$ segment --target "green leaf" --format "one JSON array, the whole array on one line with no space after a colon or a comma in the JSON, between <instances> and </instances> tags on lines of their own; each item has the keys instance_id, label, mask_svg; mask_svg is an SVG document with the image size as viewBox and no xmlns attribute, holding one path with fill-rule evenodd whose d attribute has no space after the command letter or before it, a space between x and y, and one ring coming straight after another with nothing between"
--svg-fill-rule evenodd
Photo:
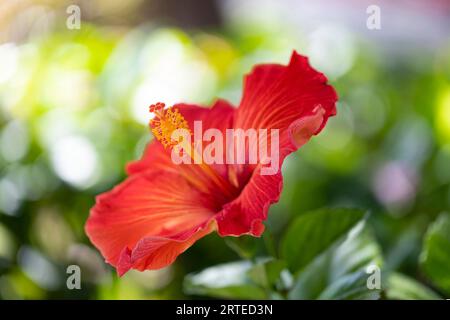
<instances>
[{"instance_id":1,"label":"green leaf","mask_svg":"<svg viewBox=\"0 0 450 320\"><path fill-rule=\"evenodd\" d=\"M255 284L248 275L248 271L252 268L252 264L247 261L238 261L208 268L196 274L190 274L185 277L184 284L184 289L187 294L211 296L211 297L222 298L245 299L264 299L268 297L264 289Z\"/></svg>"},{"instance_id":2,"label":"green leaf","mask_svg":"<svg viewBox=\"0 0 450 320\"><path fill-rule=\"evenodd\" d=\"M413 279L402 274L397 273L393 273L389 276L387 286L386 295L388 299L397 300L431 300L442 299L430 289Z\"/></svg>"},{"instance_id":3,"label":"green leaf","mask_svg":"<svg viewBox=\"0 0 450 320\"><path fill-rule=\"evenodd\" d=\"M322 255L317 258L300 273L295 281L295 282L288 295L288 299L297 300L309 300L316 299L320 296L321 292L325 290L329 283L328 275L329 273L329 267L331 255Z\"/></svg>"},{"instance_id":4,"label":"green leaf","mask_svg":"<svg viewBox=\"0 0 450 320\"><path fill-rule=\"evenodd\" d=\"M255 257L257 252L258 252L260 239L252 236L245 235L240 237L229 237L225 238L225 243L235 252L243 259L251 259Z\"/></svg>"},{"instance_id":5,"label":"green leaf","mask_svg":"<svg viewBox=\"0 0 450 320\"><path fill-rule=\"evenodd\" d=\"M371 274L366 272L367 267L373 265L380 267L383 263L381 252L370 231L362 222L354 227L348 234L347 239L336 247L332 247L323 254L319 256L299 273L295 283L288 295L288 299L378 299L381 291L377 289L369 289L367 285L367 280Z\"/></svg>"},{"instance_id":6,"label":"green leaf","mask_svg":"<svg viewBox=\"0 0 450 320\"><path fill-rule=\"evenodd\" d=\"M429 228L426 234L423 249L421 255L421 263L424 272L436 287L448 294L450 294L450 214L444 213L438 217L438 218Z\"/></svg>"},{"instance_id":7,"label":"green leaf","mask_svg":"<svg viewBox=\"0 0 450 320\"><path fill-rule=\"evenodd\" d=\"M284 261L272 259L269 258L267 261L259 262L254 265L248 272L249 277L253 280L253 282L265 288L270 289L274 289L280 279L281 272L285 269L286 265Z\"/></svg>"},{"instance_id":8,"label":"green leaf","mask_svg":"<svg viewBox=\"0 0 450 320\"><path fill-rule=\"evenodd\" d=\"M238 254L240 258L247 260L251 260L258 256L267 256L267 255L275 257L276 255L275 246L273 236L269 228L266 228L262 236L260 237L256 237L248 235L245 235L237 237L226 237L225 242L234 252Z\"/></svg>"},{"instance_id":9,"label":"green leaf","mask_svg":"<svg viewBox=\"0 0 450 320\"><path fill-rule=\"evenodd\" d=\"M367 287L367 280L369 275L363 270L361 270L356 272L344 275L328 286L320 295L317 299L324 300L374 300L379 299L380 295L380 290L375 289L369 290Z\"/></svg>"},{"instance_id":10,"label":"green leaf","mask_svg":"<svg viewBox=\"0 0 450 320\"><path fill-rule=\"evenodd\" d=\"M322 209L307 213L297 218L289 228L286 235L283 239L281 245L281 255L287 262L289 269L293 272L299 271L309 264L312 260L332 246L336 241L340 239L364 217L364 211L357 209Z\"/></svg>"}]
</instances>

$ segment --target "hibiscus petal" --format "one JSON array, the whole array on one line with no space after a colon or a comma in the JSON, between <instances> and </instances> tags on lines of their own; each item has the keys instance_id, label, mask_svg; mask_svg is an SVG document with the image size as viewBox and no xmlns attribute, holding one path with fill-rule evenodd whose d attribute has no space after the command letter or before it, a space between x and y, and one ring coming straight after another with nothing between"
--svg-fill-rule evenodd
<instances>
[{"instance_id":1,"label":"hibiscus petal","mask_svg":"<svg viewBox=\"0 0 450 320\"><path fill-rule=\"evenodd\" d=\"M219 99L215 103L211 108L208 108L190 104L178 104L174 105L174 108L178 108L181 114L186 120L192 132L194 126L194 121L202 121L203 131L210 128L215 128L224 132L226 128L231 128L234 114L235 108L225 100ZM165 149L159 141L155 140L147 145L147 147L142 158L127 165L127 171L130 175L144 171L151 167L157 166L161 168L167 168L168 166L177 167L172 161L170 156L171 150Z\"/></svg>"},{"instance_id":2,"label":"hibiscus petal","mask_svg":"<svg viewBox=\"0 0 450 320\"><path fill-rule=\"evenodd\" d=\"M270 64L255 67L251 74L246 77L243 97L234 119L234 128L249 129L279 129L279 169L274 175L261 175L262 164L256 167L239 196L225 206L223 211L216 217L219 234L223 236L232 235L251 234L258 237L264 230L262 223L266 218L269 206L279 200L282 184L281 166L285 157L299 148L324 127L329 117L336 113L335 105L337 98L336 93L332 87L328 85L326 77L312 68L309 64L307 58L294 53L288 66ZM249 166L240 167L234 166L239 176L248 176ZM267 150L270 150L270 141L268 141Z\"/></svg>"},{"instance_id":3,"label":"hibiscus petal","mask_svg":"<svg viewBox=\"0 0 450 320\"><path fill-rule=\"evenodd\" d=\"M201 107L196 105L188 104L177 104L173 106L179 109L180 113L184 116L188 123L191 128L193 128L193 121L198 120L202 121L203 130L211 128L215 128L224 131L228 128L232 128L232 122L235 110L236 110L230 103L223 99L219 99L210 107Z\"/></svg>"},{"instance_id":4,"label":"hibiscus petal","mask_svg":"<svg viewBox=\"0 0 450 320\"><path fill-rule=\"evenodd\" d=\"M175 258L200 238L212 231L214 225L211 221L212 216L217 210L217 205L212 198L198 191L179 175L158 170L154 170L134 175L126 180L111 191L99 196L95 205L92 209L86 225L86 232L91 241L101 252L107 262L118 268L118 273L122 274L132 267L140 270L161 268L173 262Z\"/></svg>"},{"instance_id":5,"label":"hibiscus petal","mask_svg":"<svg viewBox=\"0 0 450 320\"><path fill-rule=\"evenodd\" d=\"M118 263L117 268L119 275L123 275L127 271L132 268L142 271L149 269L159 269L171 264L174 262L178 255L188 249L194 242L208 234L214 230L215 224L213 220L210 220L206 223L204 223L193 229L186 230L169 238L165 237L160 237L150 236L142 239L138 242L133 250L126 248L122 253Z\"/></svg>"},{"instance_id":6,"label":"hibiscus petal","mask_svg":"<svg viewBox=\"0 0 450 320\"><path fill-rule=\"evenodd\" d=\"M217 222L219 235L224 236L238 236L244 234L249 234L255 236L260 236L264 230L264 226L262 222L267 219L268 210L270 205L278 201L282 187L282 177L280 172L274 175L264 176L259 173L260 168L256 168L251 178L238 197L231 202L225 205L224 208L215 218Z\"/></svg>"},{"instance_id":7,"label":"hibiscus petal","mask_svg":"<svg viewBox=\"0 0 450 320\"><path fill-rule=\"evenodd\" d=\"M323 120L315 135L323 128L328 118L336 114L335 104L337 100L337 95L333 87L327 84L327 78L321 73L316 71L310 66L307 58L294 52L288 66L269 64L256 66L253 70L245 79L243 97L235 116L234 128L279 129L282 141L289 144L291 141L287 139L288 130L292 123L304 117L315 114L319 108L324 109ZM295 133L291 134L295 137Z\"/></svg>"},{"instance_id":8,"label":"hibiscus petal","mask_svg":"<svg viewBox=\"0 0 450 320\"><path fill-rule=\"evenodd\" d=\"M163 170L174 172L184 175L187 179L203 177L201 168L196 165L178 165L174 164L171 158L171 149L165 149L159 141L155 140L149 143L141 159L133 162L127 165L127 172L131 175L142 172L151 168L156 168ZM202 135L205 130L212 128L217 129L224 133L227 128L232 128L233 116L236 109L226 101L218 99L211 108L207 108L188 104L176 104L174 107L179 109L180 112L187 121L192 132L194 129L194 121L202 121ZM227 181L228 177L227 166L224 164L214 164L210 166ZM202 182L209 188L211 185L207 175ZM223 163L225 163L225 153ZM204 143L204 147L208 143Z\"/></svg>"}]
</instances>

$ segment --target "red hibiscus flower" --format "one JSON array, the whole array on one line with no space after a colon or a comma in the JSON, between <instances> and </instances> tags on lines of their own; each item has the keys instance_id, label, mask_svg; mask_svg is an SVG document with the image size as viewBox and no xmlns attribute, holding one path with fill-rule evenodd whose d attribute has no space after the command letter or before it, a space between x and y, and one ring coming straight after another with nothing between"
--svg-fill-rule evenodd
<instances>
[{"instance_id":1,"label":"red hibiscus flower","mask_svg":"<svg viewBox=\"0 0 450 320\"><path fill-rule=\"evenodd\" d=\"M167 139L167 132L179 127L192 128L195 120L202 121L203 130L215 128L223 132L231 128L250 129L279 129L279 167L287 155L295 151L323 128L329 117L335 115L337 96L324 75L313 69L306 58L294 52L288 65L268 64L255 66L251 73L245 77L243 96L239 106L235 108L224 100L218 100L210 109L193 105L179 104L170 109L162 109L162 105L152 106L157 116L151 124L156 139L150 143L141 159L127 166L128 178L110 191L98 196L86 224L86 232L91 241L101 252L107 262L116 267L118 274L122 275L131 269L141 270L162 268L170 264L196 241L213 231L217 231L220 236L237 236L245 234L260 236L264 230L263 222L267 217L269 206L278 201L282 187L282 176L280 170L274 175L260 175L262 164L174 164L171 158L170 143Z\"/></svg>"}]
</instances>

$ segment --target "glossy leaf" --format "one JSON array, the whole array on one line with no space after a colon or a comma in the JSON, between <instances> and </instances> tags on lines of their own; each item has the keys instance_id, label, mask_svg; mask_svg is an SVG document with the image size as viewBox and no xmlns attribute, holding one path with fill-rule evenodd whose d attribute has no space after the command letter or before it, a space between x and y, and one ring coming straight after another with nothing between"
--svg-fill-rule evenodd
<instances>
[{"instance_id":1,"label":"glossy leaf","mask_svg":"<svg viewBox=\"0 0 450 320\"><path fill-rule=\"evenodd\" d=\"M219 298L250 299L262 299L266 298L266 292L251 280L247 273L252 268L252 264L247 261L240 261L214 266L206 269L198 273L186 275L184 282L184 291L188 294L209 296Z\"/></svg>"},{"instance_id":2,"label":"glossy leaf","mask_svg":"<svg viewBox=\"0 0 450 320\"><path fill-rule=\"evenodd\" d=\"M337 241L345 236L349 230L355 226L364 216L364 211L357 209L321 209L303 215L297 218L289 228L281 244L281 255L286 261L290 270L294 272L301 270L315 258L324 252L329 248Z\"/></svg>"},{"instance_id":3,"label":"glossy leaf","mask_svg":"<svg viewBox=\"0 0 450 320\"><path fill-rule=\"evenodd\" d=\"M424 272L433 283L437 287L445 292L445 293L450 294L450 214L442 214L429 228L426 235L423 250L421 256L422 267Z\"/></svg>"},{"instance_id":4,"label":"glossy leaf","mask_svg":"<svg viewBox=\"0 0 450 320\"><path fill-rule=\"evenodd\" d=\"M299 273L294 286L287 296L291 299L378 299L380 295L380 289L376 288L369 288L367 284L368 280L372 273L368 272L367 267L372 266L381 267L383 262L380 249L374 240L372 235L368 228L363 224L358 224L349 232L346 240L336 247L332 247L322 255L318 257L302 271Z\"/></svg>"},{"instance_id":5,"label":"glossy leaf","mask_svg":"<svg viewBox=\"0 0 450 320\"><path fill-rule=\"evenodd\" d=\"M386 294L388 299L399 300L432 300L441 299L436 293L422 284L411 278L405 275L397 273L392 273L389 277L388 281L387 286Z\"/></svg>"}]
</instances>

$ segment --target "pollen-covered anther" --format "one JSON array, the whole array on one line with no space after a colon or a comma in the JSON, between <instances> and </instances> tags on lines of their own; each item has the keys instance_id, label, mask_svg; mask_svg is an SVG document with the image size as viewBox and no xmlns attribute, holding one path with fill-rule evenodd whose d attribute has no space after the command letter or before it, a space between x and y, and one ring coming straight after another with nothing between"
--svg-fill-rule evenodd
<instances>
[{"instance_id":1,"label":"pollen-covered anther","mask_svg":"<svg viewBox=\"0 0 450 320\"><path fill-rule=\"evenodd\" d=\"M150 127L152 132L156 139L160 141L165 148L174 146L180 142L172 139L172 134L175 130L179 129L183 129L187 130L191 134L188 124L177 108L170 107L164 110L165 104L163 103L157 103L150 106L149 109L150 112L154 113L155 117L150 121Z\"/></svg>"}]
</instances>

